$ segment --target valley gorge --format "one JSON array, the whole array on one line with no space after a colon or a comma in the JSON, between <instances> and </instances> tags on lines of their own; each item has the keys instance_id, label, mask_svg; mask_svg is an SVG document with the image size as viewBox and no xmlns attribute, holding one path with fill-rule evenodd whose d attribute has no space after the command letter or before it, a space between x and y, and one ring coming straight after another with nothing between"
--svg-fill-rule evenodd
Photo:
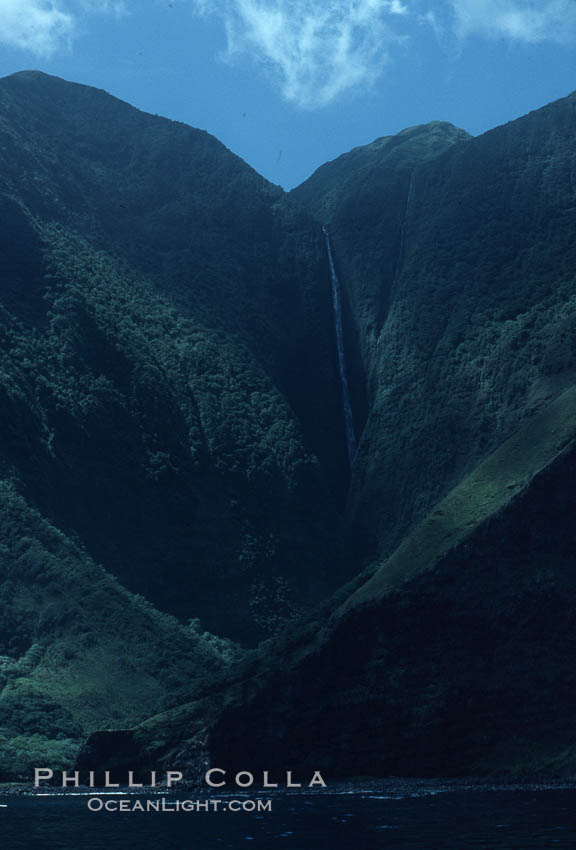
<instances>
[{"instance_id":1,"label":"valley gorge","mask_svg":"<svg viewBox=\"0 0 576 850\"><path fill-rule=\"evenodd\" d=\"M443 121L421 125L353 150L325 165L289 194L263 179L209 134L132 108L104 92L32 71L0 79L0 435L0 779L22 779L35 763L61 770L187 769L205 759L223 769L322 771L327 777L564 774L573 770L573 631L576 572L574 496L576 345L576 94L475 138Z\"/></svg>"}]
</instances>

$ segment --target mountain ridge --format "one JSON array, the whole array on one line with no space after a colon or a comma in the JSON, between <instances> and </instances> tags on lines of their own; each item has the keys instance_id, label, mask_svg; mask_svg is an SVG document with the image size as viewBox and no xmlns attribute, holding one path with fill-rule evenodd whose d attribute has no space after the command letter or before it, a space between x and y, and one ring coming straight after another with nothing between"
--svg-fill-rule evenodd
<instances>
[{"instance_id":1,"label":"mountain ridge","mask_svg":"<svg viewBox=\"0 0 576 850\"><path fill-rule=\"evenodd\" d=\"M0 745L6 770L20 775L33 763L69 764L71 750L89 730L123 724L103 696L117 686L125 723L140 708L151 715L195 691L198 682L217 678L230 663L338 584L354 568L341 544L340 506L347 477L343 426L338 424L337 365L331 338L329 279L321 227L209 134L142 113L104 93L42 75L26 74L0 80L0 208L4 224L0 238L0 400L0 493L3 515L20 518L1 535L6 613L0 627L0 653L6 675L0 695ZM127 605L126 625L109 638L89 633L67 611L77 605L96 624L107 598L100 585L110 588L110 610ZM41 596L29 589L37 578L52 603L46 616ZM75 594L87 579L76 570L94 576L95 593ZM172 647L174 661L158 666L162 643ZM148 642L142 640L145 622L151 631Z\"/></svg>"},{"instance_id":2,"label":"mountain ridge","mask_svg":"<svg viewBox=\"0 0 576 850\"><path fill-rule=\"evenodd\" d=\"M452 770L507 763L501 744L513 727L515 700L525 705L513 768L524 745L539 766L561 763L557 742L535 753L537 735L550 736L545 693L527 670L525 652L557 654L545 667L546 686L559 692L557 739L571 735L569 654L551 620L569 627L573 546L568 523L573 452L566 448L514 489L500 489L498 506L462 536L453 493L482 498L481 471L530 420L560 406L576 380L576 208L575 95L473 139L445 121L416 126L356 149L319 169L288 197L207 133L137 111L106 93L32 72L0 79L0 296L0 454L5 612L0 628L0 746L14 775L39 759L65 764L84 737L93 735L82 758L106 760L123 725L105 703L106 690L123 676L123 646L139 646L122 700L132 757L196 761L208 743L214 757L247 758L260 723L262 741L251 759L282 753L297 766L313 756L341 776L353 760L354 771L441 770L443 746ZM324 226L328 229L343 297L344 352L360 446L351 470L347 461ZM371 593L413 544L431 566L389 593ZM124 604L129 614L114 638L98 637L74 613L89 576L95 592L83 592L83 616L96 622L102 605L114 621ZM437 509L455 515L456 535L436 549ZM139 715L130 699L146 687L149 695ZM176 650L172 665L159 665L165 643ZM495 661L489 671L482 663L484 645ZM379 745L375 750L362 732L364 722ZM487 735L491 744L484 762L478 753Z\"/></svg>"}]
</instances>

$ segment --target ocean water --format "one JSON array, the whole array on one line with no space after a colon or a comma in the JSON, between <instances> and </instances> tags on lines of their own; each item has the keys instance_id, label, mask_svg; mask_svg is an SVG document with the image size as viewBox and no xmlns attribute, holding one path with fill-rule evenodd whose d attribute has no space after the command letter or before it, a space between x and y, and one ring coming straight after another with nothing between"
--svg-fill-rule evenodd
<instances>
[{"instance_id":1,"label":"ocean water","mask_svg":"<svg viewBox=\"0 0 576 850\"><path fill-rule=\"evenodd\" d=\"M0 838L2 850L112 850L117 847L138 850L302 850L464 850L550 850L576 847L576 790L431 792L421 791L415 794L345 793L266 797L253 794L253 799L272 800L272 811L234 811L231 800L245 801L240 795L223 799L219 811L92 812L87 808L89 797L48 797L10 796L0 798ZM190 797L166 798L172 806L175 800L199 799ZM130 797L130 801L150 799Z\"/></svg>"}]
</instances>

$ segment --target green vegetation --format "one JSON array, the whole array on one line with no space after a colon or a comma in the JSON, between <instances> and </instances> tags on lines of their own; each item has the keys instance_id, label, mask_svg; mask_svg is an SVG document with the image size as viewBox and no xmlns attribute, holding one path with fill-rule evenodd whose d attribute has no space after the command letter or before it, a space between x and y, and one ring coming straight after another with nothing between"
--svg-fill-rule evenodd
<instances>
[{"instance_id":1,"label":"green vegetation","mask_svg":"<svg viewBox=\"0 0 576 850\"><path fill-rule=\"evenodd\" d=\"M41 74L23 72L0 81L0 213L0 456L2 573L0 733L5 776L18 774L40 754L61 764L89 731L128 727L211 686L244 648L270 637L354 572L355 564L342 547L341 512L347 480L331 322L328 271L320 226L207 133L142 113L101 92Z\"/></svg>"},{"instance_id":2,"label":"green vegetation","mask_svg":"<svg viewBox=\"0 0 576 850\"><path fill-rule=\"evenodd\" d=\"M49 757L68 758L73 741L77 747L82 737L91 730L134 723L165 705L171 705L218 676L239 656L236 647L190 626L182 626L172 617L162 613L141 597L133 596L74 544L29 506L11 483L4 481L0 487L1 511L0 515L1 563L0 637L2 642L0 662L0 739L7 753L2 770L10 775L21 772L28 738L31 749L29 765L44 751L44 764ZM17 747L17 770L8 757Z\"/></svg>"},{"instance_id":3,"label":"green vegetation","mask_svg":"<svg viewBox=\"0 0 576 850\"><path fill-rule=\"evenodd\" d=\"M574 387L531 421L465 479L359 590L352 587L347 600L335 599L331 622L291 631L283 647L273 645L261 655L259 673L223 714L211 733L210 748L214 761L234 769L247 760L257 770L295 763L308 770L317 764L330 776L371 775L435 776L487 774L574 774L572 695L576 686L573 659L576 647L572 628L576 590L573 474L576 467L576 392Z\"/></svg>"},{"instance_id":4,"label":"green vegetation","mask_svg":"<svg viewBox=\"0 0 576 850\"><path fill-rule=\"evenodd\" d=\"M451 548L459 545L479 524L498 512L514 497L521 493L534 477L560 453L572 447L576 436L576 388L572 387L506 441L441 501L433 511L402 543L399 547L359 589L346 602L341 611L368 600L376 600L401 583L411 579L426 569L432 569Z\"/></svg>"},{"instance_id":5,"label":"green vegetation","mask_svg":"<svg viewBox=\"0 0 576 850\"><path fill-rule=\"evenodd\" d=\"M0 781L24 775L35 762L68 767L88 735L80 760L100 767L119 742L140 762L194 764L209 747L218 764L323 767L331 774L438 773L499 769L564 769L572 760L574 560L574 439L576 415L574 136L574 95L475 140L443 121L408 129L329 162L288 198L206 133L140 112L100 91L29 71L0 81L0 642ZM350 472L345 449L323 223L329 231L343 288L346 355L360 448Z\"/></svg>"},{"instance_id":6,"label":"green vegetation","mask_svg":"<svg viewBox=\"0 0 576 850\"><path fill-rule=\"evenodd\" d=\"M207 133L141 113L101 92L40 74L26 73L3 79L0 90L6 159L0 169L4 192L1 202L7 226L0 239L4 312L0 318L4 343L0 395L5 407L2 452L8 476L38 510L128 588L184 621L196 617L210 630L251 645L276 632L288 620L351 574L354 566L340 551L340 513L348 470L340 462L345 452L339 409L330 315L330 297L322 236L318 225Z\"/></svg>"},{"instance_id":7,"label":"green vegetation","mask_svg":"<svg viewBox=\"0 0 576 850\"><path fill-rule=\"evenodd\" d=\"M362 363L367 375L369 414L353 475L347 516L358 537L373 540L373 557L387 556L442 497L532 415L573 383L576 373L575 322L576 214L571 187L574 168L575 94L530 114L473 140L450 125L434 122L355 150L322 167L291 195L314 211L328 226L350 305L350 323L361 341Z\"/></svg>"},{"instance_id":8,"label":"green vegetation","mask_svg":"<svg viewBox=\"0 0 576 850\"><path fill-rule=\"evenodd\" d=\"M334 599L332 619L323 610L259 652L256 673L247 673L241 694L229 687L228 703L210 736L211 757L233 769L249 762L255 769L296 763L304 769L321 764L329 775L439 775L481 772L573 772L574 611L574 462L576 348L574 344L574 208L569 186L573 170L574 96L473 141L446 125L433 124L357 150L322 168L292 196L312 209L329 228L349 303L348 330L360 341L356 354L367 374L369 414L353 475L348 517L358 539L373 543L379 565Z\"/></svg>"}]
</instances>

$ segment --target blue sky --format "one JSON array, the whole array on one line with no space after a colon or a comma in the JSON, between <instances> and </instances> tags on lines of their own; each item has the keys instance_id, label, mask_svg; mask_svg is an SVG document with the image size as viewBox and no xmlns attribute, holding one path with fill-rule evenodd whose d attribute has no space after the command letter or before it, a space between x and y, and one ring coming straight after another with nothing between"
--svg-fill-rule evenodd
<instances>
[{"instance_id":1,"label":"blue sky","mask_svg":"<svg viewBox=\"0 0 576 850\"><path fill-rule=\"evenodd\" d=\"M447 120L476 134L512 119L576 89L576 0L0 0L0 76L31 67L104 89L142 109L209 130L272 182L290 188L305 179L316 167L355 146L429 120Z\"/></svg>"}]
</instances>

